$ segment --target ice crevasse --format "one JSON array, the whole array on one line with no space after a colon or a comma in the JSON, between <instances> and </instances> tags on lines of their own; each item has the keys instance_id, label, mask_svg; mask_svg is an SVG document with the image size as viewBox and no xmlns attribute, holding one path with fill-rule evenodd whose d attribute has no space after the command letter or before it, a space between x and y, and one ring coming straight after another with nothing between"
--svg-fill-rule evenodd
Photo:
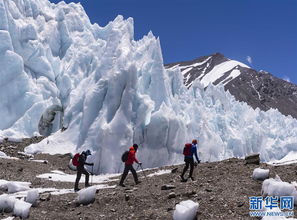
<instances>
[{"instance_id":1,"label":"ice crevasse","mask_svg":"<svg viewBox=\"0 0 297 220\"><path fill-rule=\"evenodd\" d=\"M219 160L235 156L239 157L259 151L263 161L279 160L289 153L297 151L297 122L293 118L284 116L275 110L264 111L254 110L244 103L238 102L220 86L209 85L206 91L198 81L189 90L184 86L181 71L177 68L168 70L164 70L160 40L150 32L140 40L134 40L133 19L119 16L102 28L97 24L91 24L88 17L80 4L66 3L53 4L46 0L0 0L0 99L0 115L3 120L0 126L0 137L26 137L37 135L39 120L50 106L61 106L63 110L62 120L56 119L53 123L53 134L39 143L26 148L27 153L43 152L52 154L74 152L90 149L94 152L90 158L95 164L94 171L98 173L117 172L122 170L121 154L134 143L140 144L138 157L146 168L181 162L183 161L182 150L183 144L195 138L199 139L199 155L203 161ZM68 129L63 132L59 129L62 125Z\"/></svg>"}]
</instances>

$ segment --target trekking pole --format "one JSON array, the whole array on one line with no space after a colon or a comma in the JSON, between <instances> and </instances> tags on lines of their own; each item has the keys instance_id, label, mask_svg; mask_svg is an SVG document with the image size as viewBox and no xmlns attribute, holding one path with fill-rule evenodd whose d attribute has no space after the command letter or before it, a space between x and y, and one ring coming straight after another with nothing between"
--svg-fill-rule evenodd
<instances>
[{"instance_id":1,"label":"trekking pole","mask_svg":"<svg viewBox=\"0 0 297 220\"><path fill-rule=\"evenodd\" d=\"M91 186L93 183L93 174L94 176L93 170L93 166L95 165L92 165L92 169L91 182Z\"/></svg>"},{"instance_id":2,"label":"trekking pole","mask_svg":"<svg viewBox=\"0 0 297 220\"><path fill-rule=\"evenodd\" d=\"M144 175L147 182L148 184L148 180L146 175L143 169L141 164L138 164L140 167Z\"/></svg>"},{"instance_id":3,"label":"trekking pole","mask_svg":"<svg viewBox=\"0 0 297 220\"><path fill-rule=\"evenodd\" d=\"M140 166L141 165L137 164L136 170L138 170Z\"/></svg>"}]
</instances>

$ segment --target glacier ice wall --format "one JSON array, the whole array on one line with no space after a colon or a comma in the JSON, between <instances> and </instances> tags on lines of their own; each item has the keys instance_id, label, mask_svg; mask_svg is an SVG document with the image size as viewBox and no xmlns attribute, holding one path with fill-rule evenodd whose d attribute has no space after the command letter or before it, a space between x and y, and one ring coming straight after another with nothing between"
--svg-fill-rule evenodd
<instances>
[{"instance_id":1,"label":"glacier ice wall","mask_svg":"<svg viewBox=\"0 0 297 220\"><path fill-rule=\"evenodd\" d=\"M239 157L259 151L263 161L280 159L290 152L297 150L297 121L289 117L285 117L275 110L264 112L252 109L244 103L239 103L221 87L209 86L205 92L200 82L195 82L190 90L186 89L179 69L164 70L160 42L151 32L138 41L134 41L133 19L124 20L121 15L104 27L90 23L89 19L80 4L66 3L53 4L45 0L0 0L0 97L0 114L3 119L0 125L0 137L23 137L37 135L39 119L49 106L56 105L62 106L64 111L63 126L67 128L64 132L58 131L43 141L25 148L28 153L46 152L53 154L80 151L90 148L94 153L90 159L95 162L95 172L120 172L123 166L120 159L121 153L134 143L140 144L138 156L146 168L181 162L183 144L195 138L199 140L199 154L202 160L213 161L235 156Z\"/></svg>"}]
</instances>

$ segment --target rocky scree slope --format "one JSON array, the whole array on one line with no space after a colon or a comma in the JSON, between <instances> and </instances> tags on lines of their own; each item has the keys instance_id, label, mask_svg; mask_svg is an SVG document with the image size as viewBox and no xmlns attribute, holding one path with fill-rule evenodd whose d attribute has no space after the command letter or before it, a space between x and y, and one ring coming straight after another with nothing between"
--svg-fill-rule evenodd
<instances>
[{"instance_id":1,"label":"rocky scree slope","mask_svg":"<svg viewBox=\"0 0 297 220\"><path fill-rule=\"evenodd\" d=\"M77 193L71 193L59 195L52 195L46 199L41 199L41 193L37 207L30 208L30 215L29 219L134 219L172 219L173 214L176 204L184 200L190 199L199 203L199 207L196 219L253 219L249 217L249 196L260 196L262 182L253 180L250 176L256 167L269 168L271 172L269 176L274 177L277 173L282 180L290 182L296 180L296 175L294 171L297 167L295 164L275 167L266 164L254 165L245 165L244 160L234 158L217 162L199 164L194 171L195 181L189 180L185 183L181 182L179 177L184 165L177 165L157 168L138 173L142 183L138 185L134 185L133 179L130 173L126 181L126 188L116 186L115 188L98 190L96 196L94 203L84 206L76 204ZM31 182L33 188L42 187L54 187L60 189L71 189L74 183L64 182L54 182L49 179L40 179L35 176L54 170L60 170L69 174L76 174L67 168L70 155L58 155L38 154L34 156L34 159L47 160L47 163L36 163L17 153L27 144L38 141L37 139L33 140L28 139L18 143L6 141L0 144L1 150L10 156L14 155L20 158L18 160L4 159L0 157L0 163L2 168L0 172L0 179L12 181L26 181ZM146 176L161 170L171 170L176 172L145 178L144 173ZM117 185L120 177L116 177L108 183L110 186ZM0 213L1 218L10 217L11 213ZM163 190L164 186L170 186L171 189ZM0 195L7 192L0 191ZM82 183L79 188L84 188Z\"/></svg>"}]
</instances>

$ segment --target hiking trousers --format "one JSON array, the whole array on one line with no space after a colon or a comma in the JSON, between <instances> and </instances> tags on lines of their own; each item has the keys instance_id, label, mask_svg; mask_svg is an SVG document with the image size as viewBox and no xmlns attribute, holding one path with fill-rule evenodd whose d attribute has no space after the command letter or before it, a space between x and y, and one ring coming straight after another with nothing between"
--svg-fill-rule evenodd
<instances>
[{"instance_id":1,"label":"hiking trousers","mask_svg":"<svg viewBox=\"0 0 297 220\"><path fill-rule=\"evenodd\" d=\"M185 157L184 162L185 160L185 166L184 168L181 176L184 177L185 174L189 167L190 165L190 169L189 178L191 178L193 174L194 164L194 159L192 158Z\"/></svg>"},{"instance_id":2,"label":"hiking trousers","mask_svg":"<svg viewBox=\"0 0 297 220\"><path fill-rule=\"evenodd\" d=\"M89 174L85 169L84 167L80 168L77 168L77 175L75 183L75 187L73 188L78 189L79 182L82 174L86 175L85 176L85 185L86 187L89 186Z\"/></svg>"},{"instance_id":3,"label":"hiking trousers","mask_svg":"<svg viewBox=\"0 0 297 220\"><path fill-rule=\"evenodd\" d=\"M132 164L130 165L125 164L124 172L123 172L120 182L120 184L123 184L124 181L127 176L129 171L131 171L132 174L134 179L135 183L138 183L138 179L137 174Z\"/></svg>"}]
</instances>

